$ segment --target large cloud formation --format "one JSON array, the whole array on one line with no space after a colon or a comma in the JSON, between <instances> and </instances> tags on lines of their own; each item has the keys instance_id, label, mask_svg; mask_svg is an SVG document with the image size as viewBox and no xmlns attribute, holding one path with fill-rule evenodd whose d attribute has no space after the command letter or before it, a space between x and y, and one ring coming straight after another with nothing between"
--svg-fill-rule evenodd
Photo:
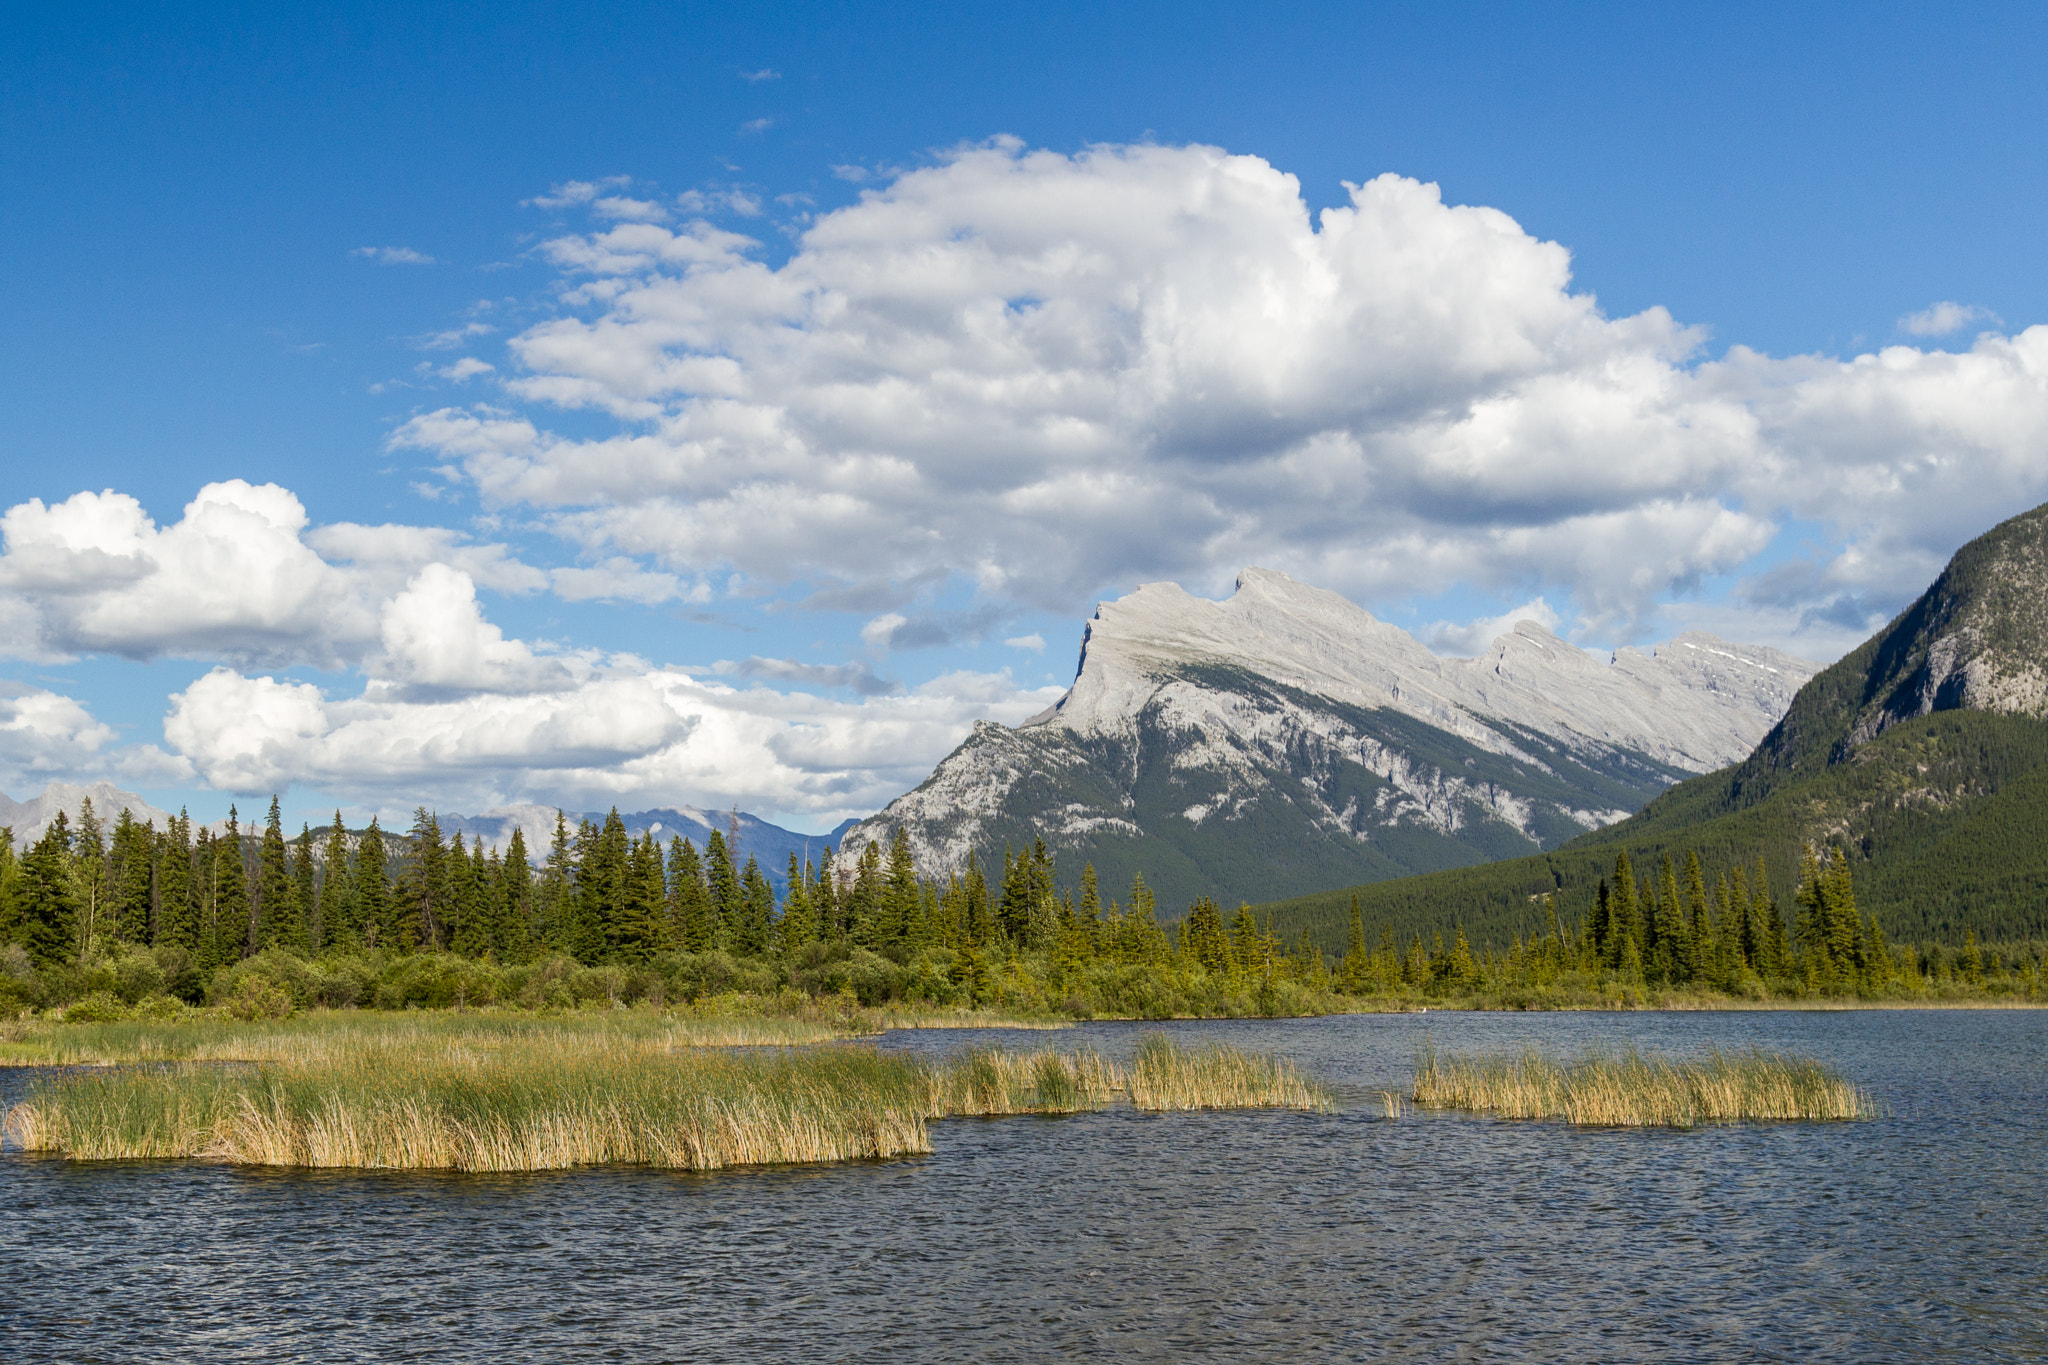
<instances>
[{"instance_id":1,"label":"large cloud formation","mask_svg":"<svg viewBox=\"0 0 2048 1365\"><path fill-rule=\"evenodd\" d=\"M545 569L445 527L314 525L296 496L276 484L211 483L166 526L118 491L19 504L0 516L0 650L24 659L187 657L212 668L170 699L164 751L126 746L78 700L35 687L0 694L0 777L116 769L257 792L301 782L368 801L412 795L473 808L501 801L695 800L827 816L872 809L917 781L977 717L1017 721L1049 700L999 674L955 673L909 689L858 662L749 658L694 668L519 640L488 620L479 591L634 603L711 602L724 575L791 588L778 605L872 613L860 639L869 657L955 638L997 638L1020 606L1078 614L1096 593L1162 577L1217 590L1245 563L1266 564L1370 602L1475 587L1595 641L1657 631L1691 587L1717 575L1739 580L1729 602L1680 604L1684 621L1785 645L1846 645L1927 582L1957 543L2048 493L2048 327L1981 335L1963 352L1897 347L1848 359L1701 353L1702 336L1657 309L1613 319L1571 284L1569 255L1491 208L1445 205L1435 187L1389 174L1349 189L1348 202L1312 215L1295 180L1261 160L1204 147L1106 146L1068 157L1001 142L961 149L810 222L780 265L745 235L587 195L545 201L595 220L542 248L560 272L558 309L463 374L497 387L494 402L417 414L393 437L484 496L568 537L579 564ZM1986 316L1950 302L1907 330L1928 335ZM1446 647L1484 645L1482 622L1434 629ZM299 666L354 672L360 688L290 678Z\"/></svg>"},{"instance_id":2,"label":"large cloud formation","mask_svg":"<svg viewBox=\"0 0 2048 1365\"><path fill-rule=\"evenodd\" d=\"M1271 564L1362 598L1538 585L1570 592L1586 628L1632 634L1674 591L1743 568L1792 516L1831 528L1831 555L1757 583L1758 603L1795 612L1882 611L1964 535L2048 493L2039 450L2048 434L2048 329L1983 339L1966 356L1901 348L1851 360L1774 360L1737 348L1719 363L1694 363L1701 336L1657 309L1616 320L1570 288L1570 257L1494 209L1445 205L1435 187L1389 174L1350 189L1349 203L1312 216L1295 179L1259 159L1206 147L1110 146L1067 156L1002 141L957 151L813 222L785 264L765 265L754 241L706 223L619 222L547 244L563 276L563 314L515 337L509 395L525 407L446 408L415 417L395 440L447 459L489 499L550 509L559 527L595 550L661 557L671 568L857 584L939 571L1016 602L1073 611L1103 586L1165 576L1214 587L1244 563ZM594 438L555 434L537 408L608 413L616 429Z\"/></svg>"}]
</instances>

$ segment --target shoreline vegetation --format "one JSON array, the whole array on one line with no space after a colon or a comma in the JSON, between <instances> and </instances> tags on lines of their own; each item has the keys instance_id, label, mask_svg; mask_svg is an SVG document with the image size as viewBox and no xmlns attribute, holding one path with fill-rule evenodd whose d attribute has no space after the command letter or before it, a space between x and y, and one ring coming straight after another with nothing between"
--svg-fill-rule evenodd
<instances>
[{"instance_id":1,"label":"shoreline vegetation","mask_svg":"<svg viewBox=\"0 0 2048 1365\"><path fill-rule=\"evenodd\" d=\"M1786 915L1763 865L1708 877L1692 854L1639 876L1623 854L1580 917L1563 913L1554 895L1539 903L1541 931L1476 950L1456 927L1400 945L1389 923L1370 942L1354 896L1346 949L1334 958L1305 933L1291 946L1244 906L1231 915L1199 898L1176 924L1163 924L1141 875L1120 900L1105 896L1088 866L1067 890L1045 844L1005 854L999 879L973 861L943 884L918 877L905 839L835 862L829 847L813 862L792 857L781 892L726 833L712 829L701 852L687 839L630 838L616 814L572 828L559 816L550 850L536 867L516 831L503 851L443 838L434 815L422 808L407 835L332 827L286 840L275 799L261 830L210 832L180 817L162 832L121 815L110 833L88 808L74 830L61 815L20 855L0 830L0 1056L26 1025L182 1019L195 1011L246 1022L312 1011L502 1010L546 1016L639 1009L671 1017L793 1020L775 1039L853 1035L912 1026L1052 1026L1068 1020L1281 1017L1403 1009L1661 1009L2048 1004L2042 944L1895 946L1857 906L1846 854L1810 852ZM734 1041L777 1031L729 1021Z\"/></svg>"},{"instance_id":2,"label":"shoreline vegetation","mask_svg":"<svg viewBox=\"0 0 2048 1365\"><path fill-rule=\"evenodd\" d=\"M1557 1119L1579 1127L1689 1127L1750 1121L1848 1121L1876 1116L1871 1097L1826 1065L1790 1054L1760 1049L1730 1053L1717 1050L1694 1060L1646 1057L1634 1051L1611 1055L1596 1053L1567 1064L1533 1050L1515 1054L1441 1055L1429 1047L1419 1055L1410 1100L1418 1108L1484 1113L1507 1119Z\"/></svg>"},{"instance_id":3,"label":"shoreline vegetation","mask_svg":"<svg viewBox=\"0 0 2048 1365\"><path fill-rule=\"evenodd\" d=\"M1328 1091L1283 1059L1222 1046L1182 1048L1160 1034L1144 1038L1127 1066L1085 1050L977 1048L934 1062L855 1044L788 1050L724 1051L673 1047L662 1031L549 1026L477 1031L418 1025L413 1028L302 1033L262 1064L239 1066L201 1061L73 1072L39 1079L5 1118L5 1132L26 1150L82 1159L197 1159L248 1165L510 1172L625 1163L703 1172L733 1166L887 1158L931 1152L929 1122L952 1117L1077 1113L1121 1102L1149 1111L1283 1107L1319 1111L1332 1107Z\"/></svg>"}]
</instances>

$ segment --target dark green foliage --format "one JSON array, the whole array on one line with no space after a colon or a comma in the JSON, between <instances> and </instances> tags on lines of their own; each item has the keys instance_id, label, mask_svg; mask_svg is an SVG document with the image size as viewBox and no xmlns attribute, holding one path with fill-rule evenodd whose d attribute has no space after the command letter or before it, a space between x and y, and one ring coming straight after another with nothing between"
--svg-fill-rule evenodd
<instances>
[{"instance_id":1,"label":"dark green foliage","mask_svg":"<svg viewBox=\"0 0 2048 1365\"><path fill-rule=\"evenodd\" d=\"M348 838L341 814L337 809L324 844L324 865L312 920L313 938L319 948L350 950L362 945L362 925L357 910L358 903L355 879L350 870L348 858Z\"/></svg>"},{"instance_id":2,"label":"dark green foliage","mask_svg":"<svg viewBox=\"0 0 2048 1365\"><path fill-rule=\"evenodd\" d=\"M41 836L21 858L13 876L9 880L10 904L4 909L10 939L21 944L37 967L46 967L68 959L78 914L71 873L72 841L68 818L60 810Z\"/></svg>"},{"instance_id":3,"label":"dark green foliage","mask_svg":"<svg viewBox=\"0 0 2048 1365\"><path fill-rule=\"evenodd\" d=\"M398 947L400 940L388 878L386 846L377 818L373 815L357 847L352 880L354 894L353 925L370 946Z\"/></svg>"},{"instance_id":4,"label":"dark green foliage","mask_svg":"<svg viewBox=\"0 0 2048 1365\"><path fill-rule=\"evenodd\" d=\"M281 949L303 955L309 948L304 919L298 899L298 888L291 874L288 849L282 834L280 803L274 795L271 800L259 849L255 912L258 929L252 938L260 947Z\"/></svg>"}]
</instances>

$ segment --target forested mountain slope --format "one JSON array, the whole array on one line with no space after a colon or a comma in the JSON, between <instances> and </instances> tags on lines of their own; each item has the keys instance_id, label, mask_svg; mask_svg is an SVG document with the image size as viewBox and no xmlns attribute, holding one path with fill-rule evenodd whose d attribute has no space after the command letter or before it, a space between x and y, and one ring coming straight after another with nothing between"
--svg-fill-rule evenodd
<instances>
[{"instance_id":1,"label":"forested mountain slope","mask_svg":"<svg viewBox=\"0 0 2048 1365\"><path fill-rule=\"evenodd\" d=\"M1923 596L1863 646L1812 679L1749 757L1733 767L1680 783L1630 818L1539 857L1355 888L1369 922L1391 922L1402 932L1434 933L1461 923L1476 943L1497 946L1542 924L1542 896L1556 889L1561 907L1577 914L1623 849L1638 868L1695 849L1709 867L1749 866L1765 858L1775 892L1788 899L1802 849L1837 845L1851 855L1860 899L1893 938L1957 942L1968 931L1996 941L2048 935L2048 582L2048 506L2009 520L1963 548ZM1342 942L1352 889L1263 905L1290 934L1306 926L1328 947Z\"/></svg>"}]
</instances>

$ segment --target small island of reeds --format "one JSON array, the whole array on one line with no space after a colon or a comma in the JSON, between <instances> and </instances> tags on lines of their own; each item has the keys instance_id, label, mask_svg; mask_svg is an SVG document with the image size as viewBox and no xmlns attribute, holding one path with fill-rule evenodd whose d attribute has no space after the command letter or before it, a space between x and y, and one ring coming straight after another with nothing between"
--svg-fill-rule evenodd
<instances>
[{"instance_id":1,"label":"small island of reeds","mask_svg":"<svg viewBox=\"0 0 2048 1365\"><path fill-rule=\"evenodd\" d=\"M1714 1051L1699 1059L1648 1058L1632 1050L1618 1055L1594 1054L1566 1064L1538 1052L1443 1056L1427 1048L1418 1059L1412 1098L1417 1107L1484 1113L1514 1119L1561 1119L1573 1125L1612 1127L1689 1127L1745 1121L1851 1120L1873 1116L1871 1099L1832 1068L1813 1060L1761 1049L1738 1052Z\"/></svg>"},{"instance_id":2,"label":"small island of reeds","mask_svg":"<svg viewBox=\"0 0 2048 1365\"><path fill-rule=\"evenodd\" d=\"M382 1030L313 1034L261 1064L186 1062L71 1073L40 1080L6 1118L6 1131L25 1148L79 1159L190 1158L254 1165L507 1172L619 1163L704 1171L732 1166L890 1157L930 1152L929 1120L957 1116L1073 1113L1124 1101L1146 1110L1271 1107L1328 1108L1328 1093L1283 1059L1217 1046L1185 1050L1159 1034L1144 1039L1128 1066L1087 1051L972 1049L934 1063L860 1044L735 1052L676 1047L656 1035L589 1029L500 1031Z\"/></svg>"}]
</instances>

